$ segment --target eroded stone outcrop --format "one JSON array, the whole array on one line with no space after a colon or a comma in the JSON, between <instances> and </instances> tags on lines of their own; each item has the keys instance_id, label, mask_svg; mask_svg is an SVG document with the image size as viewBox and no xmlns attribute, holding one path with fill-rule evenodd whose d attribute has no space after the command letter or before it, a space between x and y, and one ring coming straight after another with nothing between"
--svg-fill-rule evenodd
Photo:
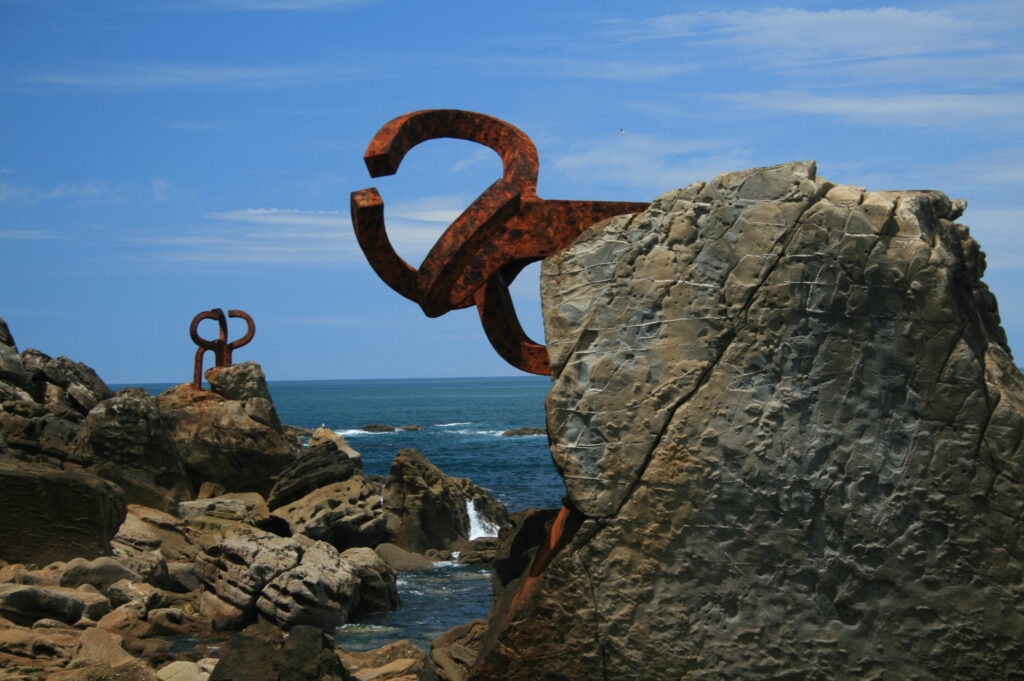
<instances>
[{"instance_id":1,"label":"eroded stone outcrop","mask_svg":"<svg viewBox=\"0 0 1024 681\"><path fill-rule=\"evenodd\" d=\"M721 175L659 197L644 214L601 222L543 265L542 288L546 333L556 381L547 406L552 453L566 484L569 503L583 523L513 619L494 617L471 679L613 679L918 678L1009 679L1024 676L1024 546L1020 529L1024 490L1024 379L1011 360L992 295L981 281L985 258L958 219L965 205L936 192L869 192L820 180L809 162Z\"/></svg>"},{"instance_id":2,"label":"eroded stone outcrop","mask_svg":"<svg viewBox=\"0 0 1024 681\"><path fill-rule=\"evenodd\" d=\"M393 543L405 549L420 553L433 549L449 550L462 548L468 542L470 534L469 507L473 504L474 511L496 527L506 526L508 522L507 509L484 489L467 479L446 476L416 449L404 449L399 451L392 463L383 498L389 532L394 536Z\"/></svg>"},{"instance_id":3,"label":"eroded stone outcrop","mask_svg":"<svg viewBox=\"0 0 1024 681\"><path fill-rule=\"evenodd\" d=\"M157 407L166 421L193 486L197 489L204 481L216 482L233 492L256 492L266 497L273 484L273 478L296 459L297 451L278 423L275 428L276 415L269 401L257 397L241 401L229 399L214 392L193 389L190 384L182 384L164 392L156 398ZM236 364L221 369L232 370Z\"/></svg>"}]
</instances>

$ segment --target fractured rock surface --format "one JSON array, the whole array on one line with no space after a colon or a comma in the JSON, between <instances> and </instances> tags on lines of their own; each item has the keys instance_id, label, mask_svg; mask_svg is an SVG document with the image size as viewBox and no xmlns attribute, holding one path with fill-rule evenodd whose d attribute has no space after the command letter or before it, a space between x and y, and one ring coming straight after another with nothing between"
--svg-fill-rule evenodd
<instances>
[{"instance_id":1,"label":"fractured rock surface","mask_svg":"<svg viewBox=\"0 0 1024 681\"><path fill-rule=\"evenodd\" d=\"M660 196L644 214L600 222L543 265L542 288L546 333L556 382L548 402L548 432L570 505L586 516L580 530L550 564L536 593L506 627L490 630L470 679L643 679L894 678L1017 679L1024 675L1024 541L1020 532L1024 497L1024 379L1010 357L993 297L981 280L985 256L957 219L965 206L935 191L870 192L817 179L813 162L730 173Z\"/></svg>"}]
</instances>

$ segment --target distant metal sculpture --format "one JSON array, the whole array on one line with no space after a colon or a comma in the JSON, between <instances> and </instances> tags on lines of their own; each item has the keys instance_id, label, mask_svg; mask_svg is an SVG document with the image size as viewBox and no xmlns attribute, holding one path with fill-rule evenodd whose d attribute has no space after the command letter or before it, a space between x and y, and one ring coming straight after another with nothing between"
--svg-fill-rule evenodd
<instances>
[{"instance_id":1,"label":"distant metal sculpture","mask_svg":"<svg viewBox=\"0 0 1024 681\"><path fill-rule=\"evenodd\" d=\"M227 316L244 319L247 324L247 332L242 338L228 343L227 338L228 334L227 319L223 310L219 308L209 310L198 313L192 320L190 328L190 335L194 343L199 346L195 358L192 387L197 390L201 388L203 355L208 350L213 351L215 358L215 366L225 366L232 363L232 351L249 343L253 338L255 331L255 324L251 317L245 312L240 310L229 310ZM215 340L208 340L198 336L198 324L205 319L212 319L217 321L219 326L219 338Z\"/></svg>"},{"instance_id":2,"label":"distant metal sculpture","mask_svg":"<svg viewBox=\"0 0 1024 681\"><path fill-rule=\"evenodd\" d=\"M383 201L375 187L351 193L352 221L360 248L380 278L398 293L419 304L426 316L434 317L475 304L488 339L499 354L512 365L530 373L548 375L551 371L546 348L527 337L520 324L507 288L524 267L564 248L591 224L613 216L644 211L649 203L544 200L537 197L538 153L528 135L506 122L486 115L460 110L425 110L402 115L383 126L370 143L363 157L372 178L394 174L408 150L425 141L438 138L454 138L477 142L497 152L503 160L503 176L484 191L447 229L416 270L397 255L387 236L383 216Z\"/></svg>"}]
</instances>

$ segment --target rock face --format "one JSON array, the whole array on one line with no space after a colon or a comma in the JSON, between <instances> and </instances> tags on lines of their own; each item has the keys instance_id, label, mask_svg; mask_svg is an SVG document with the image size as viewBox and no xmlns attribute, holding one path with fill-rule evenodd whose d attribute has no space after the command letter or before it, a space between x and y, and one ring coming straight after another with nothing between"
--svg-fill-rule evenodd
<instances>
[{"instance_id":1,"label":"rock face","mask_svg":"<svg viewBox=\"0 0 1024 681\"><path fill-rule=\"evenodd\" d=\"M394 535L393 543L407 550L422 553L430 549L447 549L458 548L470 538L469 507L471 503L477 513L497 528L508 524L507 510L484 489L465 479L446 476L416 449L403 449L395 455L384 492L384 503L389 531Z\"/></svg>"},{"instance_id":2,"label":"rock face","mask_svg":"<svg viewBox=\"0 0 1024 681\"><path fill-rule=\"evenodd\" d=\"M173 510L175 501L191 498L191 489L175 444L153 400L142 389L128 389L99 404L88 413L76 438L74 446L80 458L95 462L91 468L97 474L118 484L125 492L127 501L167 511Z\"/></svg>"},{"instance_id":3,"label":"rock face","mask_svg":"<svg viewBox=\"0 0 1024 681\"><path fill-rule=\"evenodd\" d=\"M349 447L343 438L326 429L321 428L316 430L310 440L309 448L301 456L278 475L268 498L268 503L271 508L277 508L297 500L321 487L334 483L344 482L362 470L360 454Z\"/></svg>"},{"instance_id":4,"label":"rock face","mask_svg":"<svg viewBox=\"0 0 1024 681\"><path fill-rule=\"evenodd\" d=\"M286 523L291 533L301 533L311 538L326 541L341 550L353 547L374 547L385 539L386 525L383 509L381 485L361 475L353 475L349 479L321 487L298 499L274 511L273 515Z\"/></svg>"},{"instance_id":5,"label":"rock face","mask_svg":"<svg viewBox=\"0 0 1024 681\"><path fill-rule=\"evenodd\" d=\"M157 407L171 428L171 435L183 460L192 485L196 488L208 481L219 483L231 492L256 492L265 496L269 493L274 477L295 459L297 453L291 441L285 437L270 403L262 398L247 399L243 401L231 400L213 392L192 389L190 384L182 384L166 391L156 398ZM241 365L223 366L222 371L232 370Z\"/></svg>"},{"instance_id":6,"label":"rock face","mask_svg":"<svg viewBox=\"0 0 1024 681\"><path fill-rule=\"evenodd\" d=\"M471 679L594 679L935 678L1012 679L1024 676L1024 546L1020 527L1024 495L1024 379L1011 360L992 295L981 281L985 258L965 227L954 222L965 206L936 192L870 192L817 179L811 162L727 174L665 194L640 216L615 218L594 226L543 266L542 285L546 333L556 382L548 403L548 433L580 527L513 618L493 621Z\"/></svg>"},{"instance_id":7,"label":"rock face","mask_svg":"<svg viewBox=\"0 0 1024 681\"><path fill-rule=\"evenodd\" d=\"M331 545L299 535L285 539L243 524L231 529L219 542L211 544L197 558L196 575L225 603L239 611L243 620L253 621L258 613L274 624L287 628L299 625L312 625L327 629L343 624L350 614L360 609L365 593L367 609L371 611L397 606L397 597L391 602L390 594L396 594L395 573L369 549L364 549L372 558L362 553L347 557L340 555ZM377 606L382 602L389 604L381 608Z\"/></svg>"},{"instance_id":8,"label":"rock face","mask_svg":"<svg viewBox=\"0 0 1024 681\"><path fill-rule=\"evenodd\" d=\"M24 462L0 456L0 558L12 562L34 563L42 565L59 560L69 560L76 557L92 558L111 554L110 544L125 516L126 510L121 490L116 486L89 473L72 470L63 471L44 464Z\"/></svg>"}]
</instances>

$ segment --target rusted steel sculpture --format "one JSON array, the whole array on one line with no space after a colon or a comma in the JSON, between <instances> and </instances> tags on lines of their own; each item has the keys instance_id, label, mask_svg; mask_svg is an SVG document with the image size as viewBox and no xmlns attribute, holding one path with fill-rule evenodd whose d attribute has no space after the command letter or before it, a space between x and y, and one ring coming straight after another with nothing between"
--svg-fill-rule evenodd
<instances>
[{"instance_id":1,"label":"rusted steel sculpture","mask_svg":"<svg viewBox=\"0 0 1024 681\"><path fill-rule=\"evenodd\" d=\"M396 254L385 230L382 198L374 187L351 193L351 216L356 236L365 256L380 278L398 293L419 304L426 316L434 317L475 304L489 341L498 353L512 365L530 373L549 375L551 370L546 348L528 338L520 324L507 288L525 266L553 254L570 244L585 228L604 218L646 210L647 203L547 200L537 197L538 155L535 146L522 131L499 119L476 113L457 110L426 110L403 115L384 125L370 143L363 157L372 178L394 174L408 150L424 141L448 137L481 143L498 153L503 161L503 174L450 225L416 270ZM506 624L534 594L550 561L572 538L585 519L582 513L566 504L560 511L502 618Z\"/></svg>"},{"instance_id":2,"label":"rusted steel sculpture","mask_svg":"<svg viewBox=\"0 0 1024 681\"><path fill-rule=\"evenodd\" d=\"M503 176L484 191L447 229L416 270L397 255L386 234L381 196L374 187L351 193L352 220L359 245L378 276L397 292L419 304L427 316L434 317L475 304L488 339L499 354L512 365L533 374L551 374L546 348L528 338L520 325L507 288L524 267L564 248L590 225L607 217L644 211L649 203L549 200L537 197L538 155L534 144L523 132L504 121L478 113L456 110L425 110L402 115L383 126L370 143L363 157L372 178L394 174L408 150L420 143L436 138L454 138L477 142L497 152L503 160Z\"/></svg>"},{"instance_id":3,"label":"rusted steel sculpture","mask_svg":"<svg viewBox=\"0 0 1024 681\"><path fill-rule=\"evenodd\" d=\"M249 343L255 334L255 324L252 318L245 312L241 310L229 310L227 316L245 319L247 326L247 333L239 339L231 342L227 341L228 334L227 319L223 310L219 308L209 310L198 313L193 319L190 326L190 335L194 343L199 346L195 358L192 387L197 390L201 388L203 355L208 349L214 353L216 367L232 364L232 351ZM207 340L198 335L198 324L205 319L212 319L217 321L219 326L219 338L214 340Z\"/></svg>"}]
</instances>

